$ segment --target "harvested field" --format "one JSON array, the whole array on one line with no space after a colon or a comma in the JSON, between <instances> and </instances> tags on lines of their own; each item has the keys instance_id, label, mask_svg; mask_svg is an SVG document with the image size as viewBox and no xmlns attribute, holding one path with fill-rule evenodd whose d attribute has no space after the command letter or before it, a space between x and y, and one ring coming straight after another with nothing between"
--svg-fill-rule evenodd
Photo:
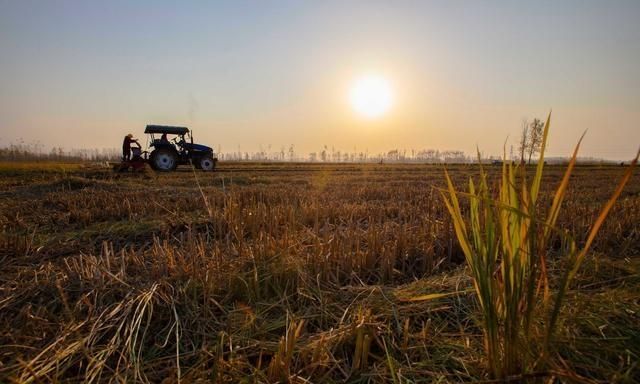
<instances>
[{"instance_id":1,"label":"harvested field","mask_svg":"<svg viewBox=\"0 0 640 384\"><path fill-rule=\"evenodd\" d=\"M0 168L0 382L198 382L301 382L456 382L488 379L474 293L450 218L438 189L445 187L443 165L224 163L215 174L183 170L173 173L121 174L74 165L16 166L5 162ZM640 382L640 272L640 175L636 172L609 216L568 294L553 344L556 360L550 370L514 379L519 381L554 378L564 382ZM558 224L583 243L594 220L626 169L613 166L579 166L574 172ZM542 184L542 200L550 200L563 175L564 167L548 166ZM476 165L451 165L446 167L461 190L479 172ZM549 264L552 286L564 260L555 257ZM490 177L497 181L501 167L489 167ZM551 245L559 249L563 243L559 237Z\"/></svg>"}]
</instances>

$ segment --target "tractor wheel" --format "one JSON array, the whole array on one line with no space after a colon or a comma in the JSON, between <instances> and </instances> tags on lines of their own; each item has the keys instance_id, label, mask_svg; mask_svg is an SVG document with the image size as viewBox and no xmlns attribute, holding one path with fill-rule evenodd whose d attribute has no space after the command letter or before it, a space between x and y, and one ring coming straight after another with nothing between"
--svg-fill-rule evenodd
<instances>
[{"instance_id":1,"label":"tractor wheel","mask_svg":"<svg viewBox=\"0 0 640 384\"><path fill-rule=\"evenodd\" d=\"M150 157L150 161L152 168L158 171L166 172L175 170L177 167L177 158L176 153L172 151L167 149L159 149L152 152Z\"/></svg>"},{"instance_id":2,"label":"tractor wheel","mask_svg":"<svg viewBox=\"0 0 640 384\"><path fill-rule=\"evenodd\" d=\"M202 157L199 161L199 168L205 171L213 171L216 165L217 159L215 159L209 156L204 156L206 157Z\"/></svg>"}]
</instances>

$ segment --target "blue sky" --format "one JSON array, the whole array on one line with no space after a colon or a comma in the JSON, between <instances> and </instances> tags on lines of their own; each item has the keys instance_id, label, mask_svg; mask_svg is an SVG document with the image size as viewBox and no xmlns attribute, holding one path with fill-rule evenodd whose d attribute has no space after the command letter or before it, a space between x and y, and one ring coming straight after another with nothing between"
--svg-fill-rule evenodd
<instances>
[{"instance_id":1,"label":"blue sky","mask_svg":"<svg viewBox=\"0 0 640 384\"><path fill-rule=\"evenodd\" d=\"M475 150L476 144L487 153L500 153L506 137L517 138L523 118L544 117L552 107L554 112L550 150L551 155L567 155L583 131L588 129L582 154L618 159L632 157L640 143L640 1L234 1L224 2L112 1L0 1L0 146L21 139L70 148L118 147L123 134L131 132L140 136L146 123L187 125L194 128L199 141L230 151L294 145L301 154L320 149L324 145L375 152L397 148L429 148ZM392 82L396 101L388 115L373 122L355 114L346 99L352 79L372 70Z\"/></svg>"}]
</instances>

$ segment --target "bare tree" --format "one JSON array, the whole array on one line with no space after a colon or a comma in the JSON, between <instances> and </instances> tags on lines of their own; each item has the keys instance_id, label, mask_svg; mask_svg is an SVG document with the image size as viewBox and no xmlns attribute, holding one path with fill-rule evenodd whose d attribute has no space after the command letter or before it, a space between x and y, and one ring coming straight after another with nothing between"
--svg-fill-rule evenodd
<instances>
[{"instance_id":1,"label":"bare tree","mask_svg":"<svg viewBox=\"0 0 640 384\"><path fill-rule=\"evenodd\" d=\"M295 158L295 149L293 144L291 144L288 151L289 157L289 161L292 162Z\"/></svg>"},{"instance_id":2,"label":"bare tree","mask_svg":"<svg viewBox=\"0 0 640 384\"><path fill-rule=\"evenodd\" d=\"M529 124L527 120L523 118L522 125L522 130L521 137L519 145L520 159L521 163L524 163L524 160L525 154L529 146Z\"/></svg>"},{"instance_id":3,"label":"bare tree","mask_svg":"<svg viewBox=\"0 0 640 384\"><path fill-rule=\"evenodd\" d=\"M533 155L540 152L541 148L544 124L539 118L535 118L529 126L528 155L528 162L530 165L532 156Z\"/></svg>"}]
</instances>

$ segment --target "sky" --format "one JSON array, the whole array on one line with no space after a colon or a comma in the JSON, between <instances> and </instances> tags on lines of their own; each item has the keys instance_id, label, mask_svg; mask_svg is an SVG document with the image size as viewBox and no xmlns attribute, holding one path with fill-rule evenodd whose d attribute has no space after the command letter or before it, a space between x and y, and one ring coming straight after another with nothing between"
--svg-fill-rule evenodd
<instances>
[{"instance_id":1,"label":"sky","mask_svg":"<svg viewBox=\"0 0 640 384\"><path fill-rule=\"evenodd\" d=\"M630 159L639 148L640 135L640 1L563 0L547 1L406 1L307 1L303 0L207 1L118 1L0 0L0 147L21 141L68 148L118 148L125 133L142 137L145 124L183 125L194 129L195 140L226 152L276 150L293 145L299 155L322 150L324 145L345 151L377 153L394 149L457 149L473 154L477 146L486 154L502 154L504 144L517 144L523 119L544 118L553 110L548 155L567 156L586 129L581 155L613 159ZM348 100L354 79L371 72L387 80L393 91L393 104L387 113L373 120L357 113Z\"/></svg>"}]
</instances>

